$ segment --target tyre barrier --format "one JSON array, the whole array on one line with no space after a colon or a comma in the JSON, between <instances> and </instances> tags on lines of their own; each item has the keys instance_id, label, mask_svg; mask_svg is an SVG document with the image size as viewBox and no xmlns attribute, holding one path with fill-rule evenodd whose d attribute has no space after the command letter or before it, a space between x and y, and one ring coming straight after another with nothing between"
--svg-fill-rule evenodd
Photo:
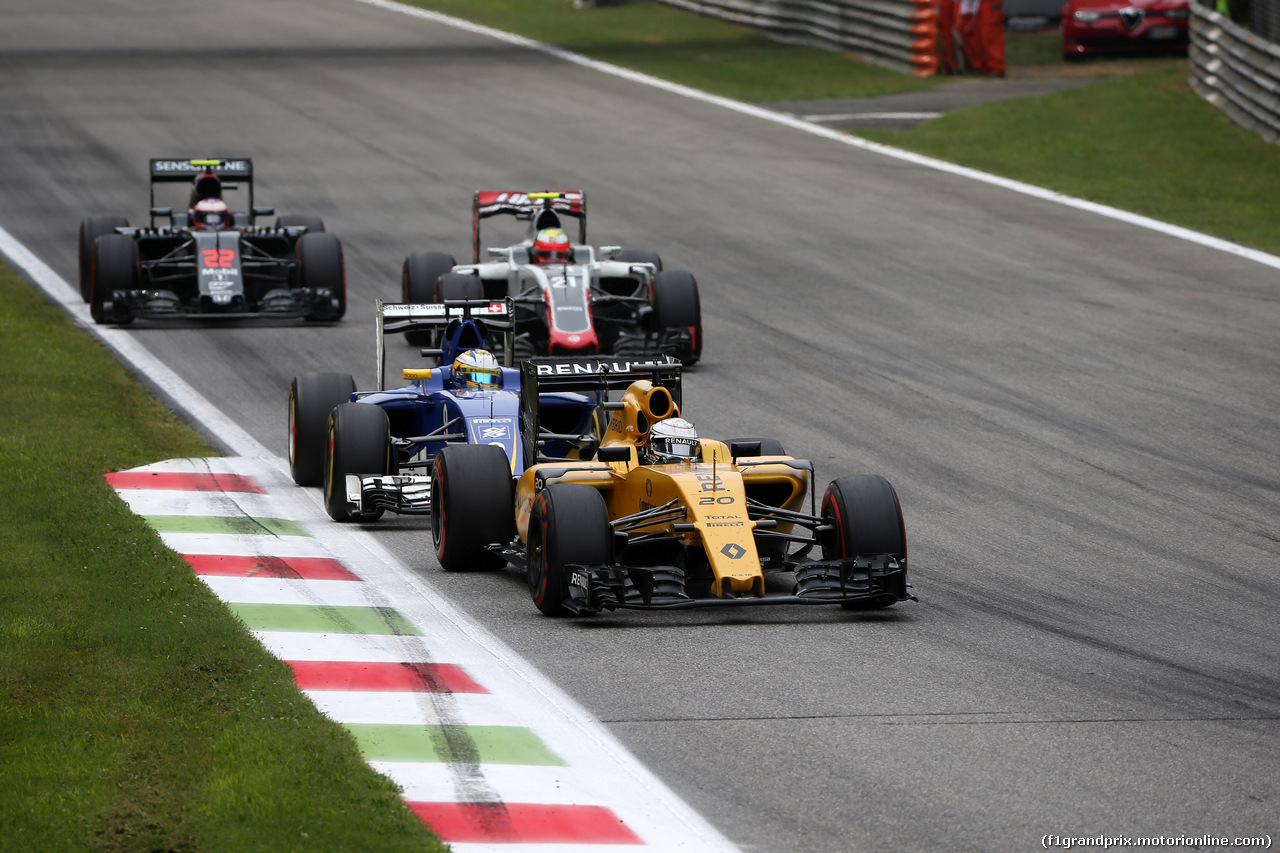
<instances>
[{"instance_id":1,"label":"tyre barrier","mask_svg":"<svg viewBox=\"0 0 1280 853\"><path fill-rule=\"evenodd\" d=\"M762 30L775 40L786 43L804 44L849 53L864 61L917 76L936 75L938 67L936 14L933 0L767 0L661 0L668 5Z\"/></svg>"}]
</instances>

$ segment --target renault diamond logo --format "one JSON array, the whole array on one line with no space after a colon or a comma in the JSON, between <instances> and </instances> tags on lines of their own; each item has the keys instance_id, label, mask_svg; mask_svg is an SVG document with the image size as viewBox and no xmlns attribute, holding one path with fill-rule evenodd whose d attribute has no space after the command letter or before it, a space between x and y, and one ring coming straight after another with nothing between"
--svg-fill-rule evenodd
<instances>
[{"instance_id":1,"label":"renault diamond logo","mask_svg":"<svg viewBox=\"0 0 1280 853\"><path fill-rule=\"evenodd\" d=\"M721 549L721 553L734 560L741 558L746 552L746 550L740 546L734 543L729 543Z\"/></svg>"},{"instance_id":2,"label":"renault diamond logo","mask_svg":"<svg viewBox=\"0 0 1280 853\"><path fill-rule=\"evenodd\" d=\"M1137 28L1142 22L1145 16L1145 11L1140 8L1131 6L1122 9L1118 12L1123 22L1128 29L1133 30Z\"/></svg>"}]
</instances>

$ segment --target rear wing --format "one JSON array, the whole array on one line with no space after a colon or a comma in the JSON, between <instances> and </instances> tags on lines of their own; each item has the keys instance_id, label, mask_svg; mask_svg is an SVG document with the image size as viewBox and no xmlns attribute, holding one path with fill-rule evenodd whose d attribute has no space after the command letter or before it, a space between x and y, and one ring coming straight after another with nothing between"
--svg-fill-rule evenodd
<instances>
[{"instance_id":1,"label":"rear wing","mask_svg":"<svg viewBox=\"0 0 1280 853\"><path fill-rule=\"evenodd\" d=\"M442 341L443 349L420 349L420 355L441 357L450 345L454 348L488 347L487 335L491 331L505 333L503 350L508 363L514 348L512 337L514 330L513 307L510 299L500 300L450 300L440 303L385 303L381 300L376 300L376 354L377 390L385 390L386 334L401 334L416 330L446 329L453 321L460 321L478 336L474 341L460 335L461 340ZM450 353L450 362L457 353Z\"/></svg>"},{"instance_id":2,"label":"rear wing","mask_svg":"<svg viewBox=\"0 0 1280 853\"><path fill-rule=\"evenodd\" d=\"M560 227L562 216L579 219L579 244L586 244L586 194L580 190L528 192L518 191L476 191L473 201L473 263L480 263L480 222L489 217L506 214L523 221L532 221L535 231L545 227Z\"/></svg>"},{"instance_id":3,"label":"rear wing","mask_svg":"<svg viewBox=\"0 0 1280 853\"><path fill-rule=\"evenodd\" d=\"M584 357L534 358L522 363L521 402L521 436L526 467L544 459L540 452L542 442L548 440L575 440L577 436L554 435L543 431L539 425L538 402L540 394L552 392L575 392L595 396L598 406L609 407L611 391L620 396L634 381L646 379L667 389L678 407L682 406L681 363L669 356L657 358Z\"/></svg>"},{"instance_id":4,"label":"rear wing","mask_svg":"<svg viewBox=\"0 0 1280 853\"><path fill-rule=\"evenodd\" d=\"M239 188L228 181L243 181L248 192L248 209L253 212L253 171L251 158L213 158L201 159L151 158L150 163L150 208L156 209L156 184L189 182L193 187L192 204L200 198L221 198L223 189L234 189ZM153 224L156 213L152 212Z\"/></svg>"}]
</instances>

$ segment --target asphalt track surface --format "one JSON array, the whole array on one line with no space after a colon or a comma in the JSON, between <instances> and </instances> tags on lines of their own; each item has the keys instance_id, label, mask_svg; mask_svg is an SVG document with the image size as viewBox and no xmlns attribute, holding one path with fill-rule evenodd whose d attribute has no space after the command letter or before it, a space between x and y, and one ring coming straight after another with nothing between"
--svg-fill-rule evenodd
<instances>
[{"instance_id":1,"label":"asphalt track surface","mask_svg":"<svg viewBox=\"0 0 1280 853\"><path fill-rule=\"evenodd\" d=\"M1028 850L1045 836L1259 835L1280 829L1280 579L1279 279L1276 269L1174 237L886 157L570 64L539 52L344 0L242 2L6 0L0 18L0 224L71 282L76 278L76 227L84 214L116 212L143 221L148 156L253 156L260 204L321 215L345 245L352 308L340 326L142 326L131 334L263 443L284 453L288 380L306 370L341 370L372 383L372 299L397 297L402 256L426 248L468 255L471 191L581 186L590 193L591 241L659 250L668 267L694 270L702 287L706 358L686 379L686 413L706 436L772 435L816 464L820 483L848 473L883 473L897 488L905 510L917 603L863 616L817 607L618 614L570 622L539 617L516 573L444 575L420 522L394 519L378 526L393 551L583 704L680 795L745 850Z\"/></svg>"}]
</instances>

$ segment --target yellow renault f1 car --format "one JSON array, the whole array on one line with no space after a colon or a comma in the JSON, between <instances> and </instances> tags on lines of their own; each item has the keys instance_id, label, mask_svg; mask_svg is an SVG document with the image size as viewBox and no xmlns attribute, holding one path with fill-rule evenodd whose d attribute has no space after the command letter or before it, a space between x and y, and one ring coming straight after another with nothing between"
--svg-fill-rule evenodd
<instances>
[{"instance_id":1,"label":"yellow renault f1 car","mask_svg":"<svg viewBox=\"0 0 1280 853\"><path fill-rule=\"evenodd\" d=\"M647 444L654 425L680 415L680 365L672 361L635 364L617 359L534 359L522 365L522 438L526 469L515 481L502 448L477 445L447 445L435 458L432 474L432 531L440 564L449 572L511 565L524 569L535 605L548 616L592 614L611 609L670 609L777 604L838 604L848 609L873 609L915 598L908 580L905 529L898 498L888 480L870 474L831 481L817 506L811 462L787 456L778 441L767 439L697 440L688 457L653 463ZM597 433L570 436L539 420L538 394L550 390L583 394L598 405ZM545 457L544 446L575 446L570 459Z\"/></svg>"}]
</instances>

